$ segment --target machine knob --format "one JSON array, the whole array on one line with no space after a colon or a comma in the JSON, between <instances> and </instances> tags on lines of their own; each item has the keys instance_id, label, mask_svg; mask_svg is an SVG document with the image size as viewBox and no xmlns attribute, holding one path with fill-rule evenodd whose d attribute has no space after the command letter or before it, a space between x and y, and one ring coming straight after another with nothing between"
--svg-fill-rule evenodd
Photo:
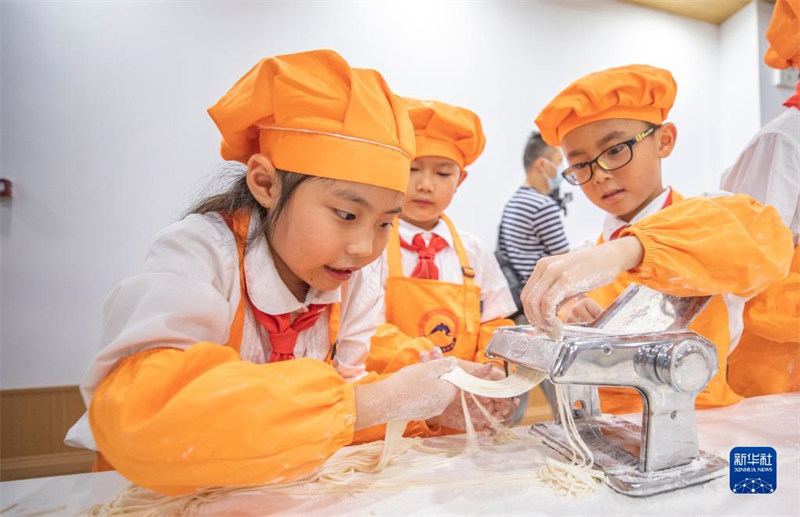
<instances>
[{"instance_id":1,"label":"machine knob","mask_svg":"<svg viewBox=\"0 0 800 517\"><path fill-rule=\"evenodd\" d=\"M675 390L685 393L696 393L703 389L717 371L717 358L714 352L702 342L692 339L686 339L675 343L671 343L660 347L655 358L655 372L658 378L664 383L672 386Z\"/></svg>"}]
</instances>

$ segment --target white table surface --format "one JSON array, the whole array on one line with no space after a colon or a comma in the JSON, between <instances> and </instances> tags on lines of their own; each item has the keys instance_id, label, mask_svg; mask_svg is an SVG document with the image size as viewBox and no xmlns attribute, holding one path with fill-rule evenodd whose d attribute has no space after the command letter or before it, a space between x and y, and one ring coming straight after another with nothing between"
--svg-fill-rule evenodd
<instances>
[{"instance_id":1,"label":"white table surface","mask_svg":"<svg viewBox=\"0 0 800 517\"><path fill-rule=\"evenodd\" d=\"M774 494L741 495L730 492L728 474L705 484L646 498L632 498L618 494L603 484L595 495L581 499L565 499L537 486L518 483L492 484L489 472L523 467L532 455L557 455L544 446L518 444L509 451L482 454L478 457L463 455L437 468L435 475L454 477L482 475L487 477L485 484L466 488L428 488L341 494L280 495L276 494L240 496L223 503L227 515L256 515L277 514L328 515L350 514L363 515L438 515L442 514L519 515L778 515L800 516L800 392L748 399L735 406L697 412L700 447L728 459L731 448L739 446L771 446L778 453L777 490ZM96 504L110 501L128 483L115 472L33 479L0 483L0 511L2 516L48 515L73 515ZM411 477L421 474L409 471Z\"/></svg>"}]
</instances>

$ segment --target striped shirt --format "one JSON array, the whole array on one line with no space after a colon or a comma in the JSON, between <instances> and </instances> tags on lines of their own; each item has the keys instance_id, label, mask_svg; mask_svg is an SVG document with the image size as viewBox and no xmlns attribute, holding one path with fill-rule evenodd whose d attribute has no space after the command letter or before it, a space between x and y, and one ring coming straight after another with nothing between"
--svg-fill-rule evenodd
<instances>
[{"instance_id":1,"label":"striped shirt","mask_svg":"<svg viewBox=\"0 0 800 517\"><path fill-rule=\"evenodd\" d=\"M507 203L503 212L499 231L498 248L505 252L512 266L523 282L530 276L538 260L543 257L568 251L569 245L557 203L550 197L542 194L530 187L521 186Z\"/></svg>"}]
</instances>

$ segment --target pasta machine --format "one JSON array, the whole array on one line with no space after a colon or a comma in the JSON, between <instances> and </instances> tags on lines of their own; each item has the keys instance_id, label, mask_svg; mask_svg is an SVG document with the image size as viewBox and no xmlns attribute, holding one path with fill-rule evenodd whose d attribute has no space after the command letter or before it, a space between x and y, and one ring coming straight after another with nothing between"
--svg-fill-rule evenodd
<instances>
[{"instance_id":1,"label":"pasta machine","mask_svg":"<svg viewBox=\"0 0 800 517\"><path fill-rule=\"evenodd\" d=\"M631 496L647 496L705 482L724 474L727 460L699 449L694 404L696 396L708 383L718 370L716 348L711 342L686 328L707 303L710 297L674 297L637 285L631 285L592 324L585 326L566 326L561 340L552 339L533 326L502 327L494 334L486 354L511 364L544 373L567 397L578 432L593 454L595 465L604 471L606 483L616 491ZM643 402L641 426L609 414L602 414L598 394L598 386L626 387L638 390ZM533 425L530 432L541 436L546 444L567 457L572 457L572 447L557 414L556 421Z\"/></svg>"}]
</instances>

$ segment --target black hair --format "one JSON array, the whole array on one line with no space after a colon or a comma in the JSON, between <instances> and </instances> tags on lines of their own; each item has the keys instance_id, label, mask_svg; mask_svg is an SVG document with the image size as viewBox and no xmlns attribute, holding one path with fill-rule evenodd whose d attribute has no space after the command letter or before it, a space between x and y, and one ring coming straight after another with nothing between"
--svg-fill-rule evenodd
<instances>
[{"instance_id":1,"label":"black hair","mask_svg":"<svg viewBox=\"0 0 800 517\"><path fill-rule=\"evenodd\" d=\"M208 196L195 204L188 210L187 214L206 214L212 212L217 212L231 214L241 209L246 209L259 217L260 226L253 236L253 241L265 236L270 244L270 230L274 228L278 220L298 186L307 180L316 179L314 176L276 169L281 186L279 199L273 208L269 210L260 204L252 194L247 184L247 169L242 165L235 162L228 162L222 167L223 177L229 181L227 189L222 192Z\"/></svg>"},{"instance_id":2,"label":"black hair","mask_svg":"<svg viewBox=\"0 0 800 517\"><path fill-rule=\"evenodd\" d=\"M545 153L552 148L544 141L539 132L533 131L529 137L525 146L523 157L523 164L526 171L530 168L537 159L545 154Z\"/></svg>"}]
</instances>

